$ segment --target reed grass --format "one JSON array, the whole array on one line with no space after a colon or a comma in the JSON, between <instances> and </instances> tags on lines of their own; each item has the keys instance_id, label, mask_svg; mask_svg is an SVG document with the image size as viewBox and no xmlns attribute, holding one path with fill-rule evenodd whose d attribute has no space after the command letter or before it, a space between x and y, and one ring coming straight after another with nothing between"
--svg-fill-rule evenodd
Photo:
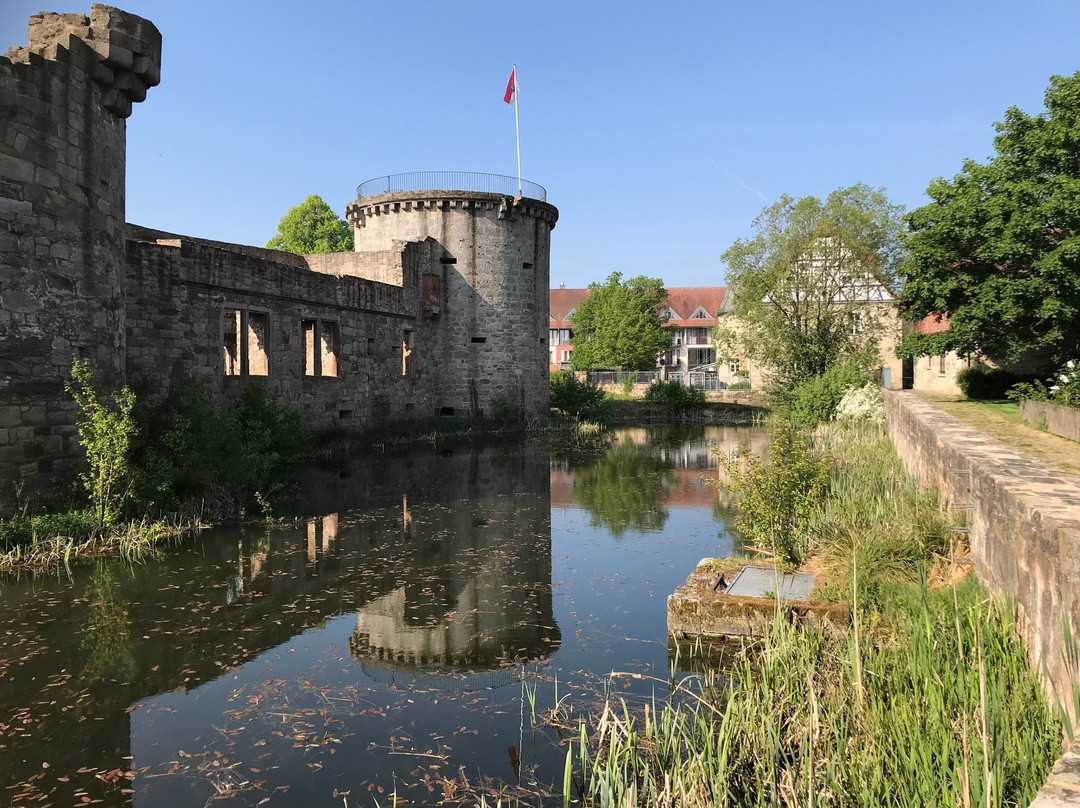
<instances>
[{"instance_id":1,"label":"reed grass","mask_svg":"<svg viewBox=\"0 0 1080 808\"><path fill-rule=\"evenodd\" d=\"M1027 805L1041 786L1060 749L1060 724L1047 706L1016 637L1011 608L986 601L978 585L968 579L953 590L918 587L918 596L889 640L864 635L858 655L854 628L840 638L792 626L780 609L762 644L748 649L719 687L715 675L684 680L661 705L634 715L622 704L608 702L590 731L583 729L578 744L577 790L584 804L596 806L736 806Z\"/></svg>"}]
</instances>

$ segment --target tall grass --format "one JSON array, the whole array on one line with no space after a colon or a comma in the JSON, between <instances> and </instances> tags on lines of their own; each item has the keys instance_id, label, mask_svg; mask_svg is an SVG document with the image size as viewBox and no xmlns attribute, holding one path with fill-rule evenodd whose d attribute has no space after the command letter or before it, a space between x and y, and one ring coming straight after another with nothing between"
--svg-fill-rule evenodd
<instances>
[{"instance_id":1,"label":"tall grass","mask_svg":"<svg viewBox=\"0 0 1080 808\"><path fill-rule=\"evenodd\" d=\"M950 516L941 507L935 492L919 489L915 480L905 473L883 423L865 422L833 423L816 428L812 440L815 451L828 458L830 468L826 492L810 521L811 545L809 555L817 557L817 566L825 571L827 582L818 594L826 599L846 599L852 592L851 570L858 568L859 600L875 606L895 584L914 584L920 564L929 566L932 580L942 582L955 572L953 557L967 551L958 534L949 532Z\"/></svg>"},{"instance_id":2,"label":"tall grass","mask_svg":"<svg viewBox=\"0 0 1080 808\"><path fill-rule=\"evenodd\" d=\"M855 662L853 629L840 638L793 627L780 611L761 645L748 651L720 687L708 676L684 681L663 704L633 716L624 705L609 704L591 731L583 729L578 744L577 787L585 804L599 806L879 806L883 805L984 806L1026 805L1040 788L1060 749L1060 726L1048 708L1016 638L1011 609L988 603L975 583L967 580L956 589L929 590L923 585L889 640L862 638L861 675ZM864 701L856 696L862 682Z\"/></svg>"}]
</instances>

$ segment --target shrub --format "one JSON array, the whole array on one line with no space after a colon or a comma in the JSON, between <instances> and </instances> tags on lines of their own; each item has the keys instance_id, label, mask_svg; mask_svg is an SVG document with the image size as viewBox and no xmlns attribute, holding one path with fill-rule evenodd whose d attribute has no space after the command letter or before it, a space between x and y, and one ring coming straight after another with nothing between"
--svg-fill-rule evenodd
<instances>
[{"instance_id":1,"label":"shrub","mask_svg":"<svg viewBox=\"0 0 1080 808\"><path fill-rule=\"evenodd\" d=\"M1076 361L1070 360L1053 374L1050 386L1041 381L1023 382L1017 384L1005 394L1011 399L1042 401L1080 409L1080 367Z\"/></svg>"},{"instance_id":2,"label":"shrub","mask_svg":"<svg viewBox=\"0 0 1080 808\"><path fill-rule=\"evenodd\" d=\"M975 400L998 399L1006 397L1007 392L1022 379L1014 373L998 368L988 368L970 367L963 369L957 373L956 380L961 391L967 398Z\"/></svg>"},{"instance_id":3,"label":"shrub","mask_svg":"<svg viewBox=\"0 0 1080 808\"><path fill-rule=\"evenodd\" d=\"M809 428L833 419L838 405L849 389L864 387L869 381L870 372L862 360L853 360L846 363L834 366L820 375L809 378L781 396L778 409L785 411L795 425Z\"/></svg>"},{"instance_id":4,"label":"shrub","mask_svg":"<svg viewBox=\"0 0 1080 808\"><path fill-rule=\"evenodd\" d=\"M209 497L223 506L227 500L237 509L257 503L256 493L265 498L282 489L291 465L295 462L303 438L299 415L258 384L248 386L236 406L215 410L203 385L176 367L167 390L157 403L140 405L137 413L141 438L137 448L136 503L143 510L174 511L189 502Z\"/></svg>"},{"instance_id":5,"label":"shrub","mask_svg":"<svg viewBox=\"0 0 1080 808\"><path fill-rule=\"evenodd\" d=\"M835 413L835 419L839 421L861 421L881 423L885 421L885 414L882 391L880 387L871 382L860 388L851 388L843 397L837 406Z\"/></svg>"},{"instance_id":6,"label":"shrub","mask_svg":"<svg viewBox=\"0 0 1080 808\"><path fill-rule=\"evenodd\" d=\"M126 386L110 400L105 397L92 375L88 361L75 359L73 363L71 381L64 386L76 402L75 423L78 430L80 444L84 447L89 470L80 477L89 495L98 526L113 525L119 518L124 505L131 493L132 471L130 464L130 449L137 430L132 414L136 396Z\"/></svg>"},{"instance_id":7,"label":"shrub","mask_svg":"<svg viewBox=\"0 0 1080 808\"><path fill-rule=\"evenodd\" d=\"M665 404L670 411L675 412L703 408L705 404L705 395L703 390L689 386L685 386L673 381L655 380L647 389L643 398L647 403Z\"/></svg>"},{"instance_id":8,"label":"shrub","mask_svg":"<svg viewBox=\"0 0 1080 808\"><path fill-rule=\"evenodd\" d=\"M608 418L606 399L604 392L593 382L580 380L572 371L557 371L550 374L550 406L552 410L584 421L605 422Z\"/></svg>"},{"instance_id":9,"label":"shrub","mask_svg":"<svg viewBox=\"0 0 1080 808\"><path fill-rule=\"evenodd\" d=\"M751 389L751 383L748 381L740 381L729 383L726 389L730 391L747 391Z\"/></svg>"},{"instance_id":10,"label":"shrub","mask_svg":"<svg viewBox=\"0 0 1080 808\"><path fill-rule=\"evenodd\" d=\"M788 421L779 421L765 463L745 449L733 456L719 455L719 465L729 478L728 487L740 495L739 510L736 526L749 543L763 548L774 554L781 566L791 568L797 565L805 553L808 543L810 519L824 490L829 470L827 464L814 458L803 436L794 432Z\"/></svg>"}]
</instances>

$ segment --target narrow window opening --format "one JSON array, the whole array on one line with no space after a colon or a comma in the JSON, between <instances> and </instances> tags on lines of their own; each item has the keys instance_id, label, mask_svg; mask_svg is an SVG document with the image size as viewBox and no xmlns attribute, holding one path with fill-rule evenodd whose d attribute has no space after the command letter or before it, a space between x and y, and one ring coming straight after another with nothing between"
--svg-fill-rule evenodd
<instances>
[{"instance_id":1,"label":"narrow window opening","mask_svg":"<svg viewBox=\"0 0 1080 808\"><path fill-rule=\"evenodd\" d=\"M946 358L944 354L939 357L939 375L945 375L946 371L945 363L946 365Z\"/></svg>"},{"instance_id":2,"label":"narrow window opening","mask_svg":"<svg viewBox=\"0 0 1080 808\"><path fill-rule=\"evenodd\" d=\"M367 340L367 355L371 356L375 355L376 351L376 342L375 338L368 337Z\"/></svg>"},{"instance_id":3,"label":"narrow window opening","mask_svg":"<svg viewBox=\"0 0 1080 808\"><path fill-rule=\"evenodd\" d=\"M404 330L402 336L402 376L406 376L409 374L411 365L410 358L412 354L411 344L412 338L412 332L409 330Z\"/></svg>"},{"instance_id":4,"label":"narrow window opening","mask_svg":"<svg viewBox=\"0 0 1080 808\"><path fill-rule=\"evenodd\" d=\"M331 321L321 321L320 339L321 351L321 375L325 377L336 377L338 373L339 333L338 323Z\"/></svg>"},{"instance_id":5,"label":"narrow window opening","mask_svg":"<svg viewBox=\"0 0 1080 808\"><path fill-rule=\"evenodd\" d=\"M339 419L347 419L353 416L353 409L343 409L338 411L338 415Z\"/></svg>"},{"instance_id":6,"label":"narrow window opening","mask_svg":"<svg viewBox=\"0 0 1080 808\"><path fill-rule=\"evenodd\" d=\"M475 336L471 338L471 342L475 344L481 344L486 343L487 339L486 337L475 337Z\"/></svg>"},{"instance_id":7,"label":"narrow window opening","mask_svg":"<svg viewBox=\"0 0 1080 808\"><path fill-rule=\"evenodd\" d=\"M455 407L442 406L440 410L440 416L454 416L455 412Z\"/></svg>"},{"instance_id":8,"label":"narrow window opening","mask_svg":"<svg viewBox=\"0 0 1080 808\"><path fill-rule=\"evenodd\" d=\"M241 343L239 321L240 323L240 310L226 310L224 314L223 327L224 374L228 376L236 376L241 375Z\"/></svg>"},{"instance_id":9,"label":"narrow window opening","mask_svg":"<svg viewBox=\"0 0 1080 808\"><path fill-rule=\"evenodd\" d=\"M453 265L457 263L457 259L453 257L449 256L443 256L440 260L441 264Z\"/></svg>"},{"instance_id":10,"label":"narrow window opening","mask_svg":"<svg viewBox=\"0 0 1080 808\"><path fill-rule=\"evenodd\" d=\"M522 266L524 270L525 269L532 269L534 265L533 264L532 262L523 262Z\"/></svg>"}]
</instances>

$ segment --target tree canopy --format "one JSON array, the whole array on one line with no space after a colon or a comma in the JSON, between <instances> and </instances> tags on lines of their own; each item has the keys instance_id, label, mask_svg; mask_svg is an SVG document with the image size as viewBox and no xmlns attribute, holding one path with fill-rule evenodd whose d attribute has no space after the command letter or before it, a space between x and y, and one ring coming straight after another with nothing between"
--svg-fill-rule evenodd
<instances>
[{"instance_id":1,"label":"tree canopy","mask_svg":"<svg viewBox=\"0 0 1080 808\"><path fill-rule=\"evenodd\" d=\"M656 367L659 354L671 348L671 334L662 326L668 319L663 313L667 293L660 279L639 276L623 281L621 272L613 272L604 283L589 284L590 294L570 316L575 330L572 340L571 367L575 370L612 369L633 370L648 370Z\"/></svg>"},{"instance_id":2,"label":"tree canopy","mask_svg":"<svg viewBox=\"0 0 1080 808\"><path fill-rule=\"evenodd\" d=\"M1080 353L1080 72L1069 77L1053 76L1045 95L1046 112L1030 117L1014 106L1007 110L1004 121L996 124L995 154L985 166L968 159L953 180L935 179L926 192L933 201L907 215L913 262L903 294L903 311L914 320L933 313L949 315L949 330L933 335L912 334L905 338L901 351L908 356L941 355L947 352L980 353L994 360L1013 361L1031 349L1061 363Z\"/></svg>"},{"instance_id":3,"label":"tree canopy","mask_svg":"<svg viewBox=\"0 0 1080 808\"><path fill-rule=\"evenodd\" d=\"M753 224L754 236L736 241L724 254L733 318L723 317L717 331L717 347L733 356L745 354L775 369L777 384L786 389L809 377L818 375L856 353L867 354L874 350L882 327L881 308L866 305L890 300L904 259L902 209L890 203L883 189L873 189L861 184L832 192L824 202L813 196L797 198L786 196L762 211Z\"/></svg>"},{"instance_id":4,"label":"tree canopy","mask_svg":"<svg viewBox=\"0 0 1080 808\"><path fill-rule=\"evenodd\" d=\"M302 204L291 207L279 222L277 235L267 242L266 247L302 255L309 254L353 251L354 247L353 230L348 223L336 215L326 202L317 195L309 195Z\"/></svg>"}]
</instances>

